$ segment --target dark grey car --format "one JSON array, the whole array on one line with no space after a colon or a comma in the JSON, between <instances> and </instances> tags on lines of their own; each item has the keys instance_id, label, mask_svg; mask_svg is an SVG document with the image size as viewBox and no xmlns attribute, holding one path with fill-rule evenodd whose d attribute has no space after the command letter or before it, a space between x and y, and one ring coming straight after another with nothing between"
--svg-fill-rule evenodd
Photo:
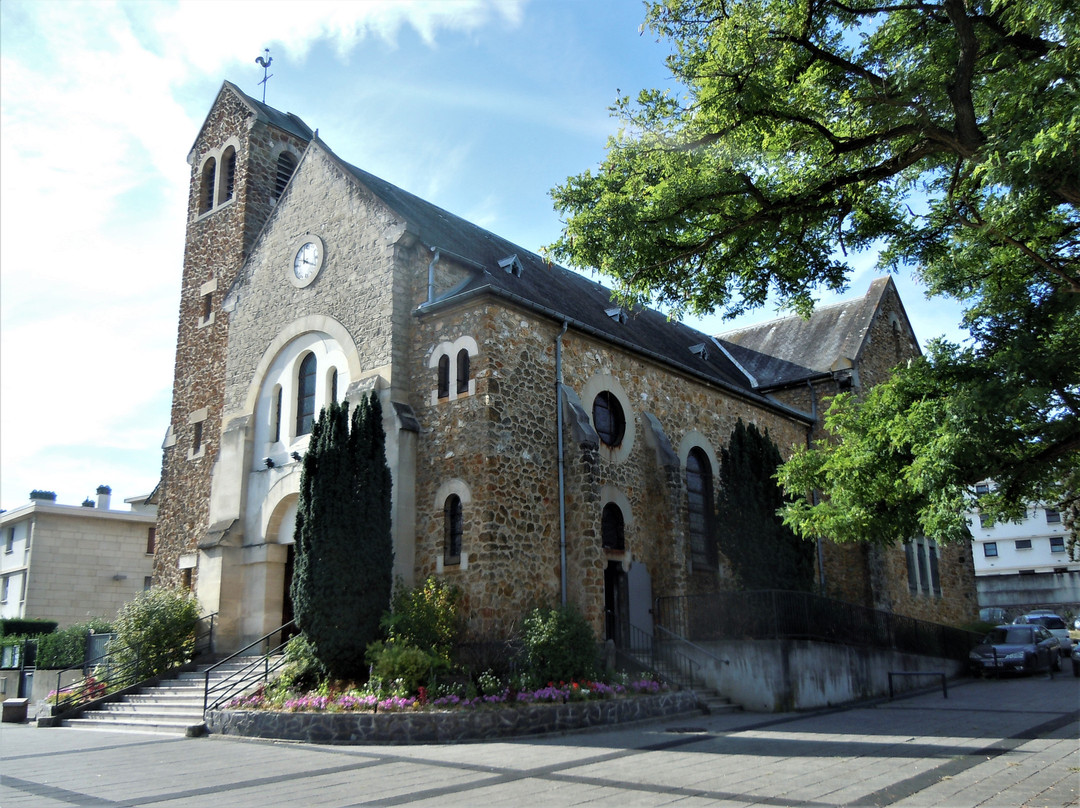
<instances>
[{"instance_id":1,"label":"dark grey car","mask_svg":"<svg viewBox=\"0 0 1080 808\"><path fill-rule=\"evenodd\" d=\"M1031 673L1042 670L1060 670L1060 641L1040 624L1014 625L1000 625L990 631L979 645L975 646L969 654L969 664L973 673L1004 672Z\"/></svg>"}]
</instances>

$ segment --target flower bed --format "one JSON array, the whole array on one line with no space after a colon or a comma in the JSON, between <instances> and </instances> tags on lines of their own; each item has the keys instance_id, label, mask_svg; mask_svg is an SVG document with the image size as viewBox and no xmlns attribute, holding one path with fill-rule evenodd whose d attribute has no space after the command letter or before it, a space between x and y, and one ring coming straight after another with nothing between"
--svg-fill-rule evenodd
<instances>
[{"instance_id":1,"label":"flower bed","mask_svg":"<svg viewBox=\"0 0 1080 808\"><path fill-rule=\"evenodd\" d=\"M395 697L349 709L340 697L309 696L297 698L291 709L272 710L236 707L210 711L206 715L208 731L219 734L316 743L353 744L400 744L470 742L507 737L569 731L662 717L695 710L697 701L693 691L657 691L640 695L611 693L603 695L574 693L574 686L552 687L530 692L531 698L491 701L496 696L480 697L463 706L461 698L456 705L417 704L417 700ZM535 696L545 691L549 699Z\"/></svg>"}]
</instances>

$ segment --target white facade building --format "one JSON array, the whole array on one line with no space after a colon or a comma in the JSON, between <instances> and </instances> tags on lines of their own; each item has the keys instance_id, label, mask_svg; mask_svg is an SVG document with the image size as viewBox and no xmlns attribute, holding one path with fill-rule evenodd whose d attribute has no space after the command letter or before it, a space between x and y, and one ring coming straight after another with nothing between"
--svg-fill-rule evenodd
<instances>
[{"instance_id":1,"label":"white facade building","mask_svg":"<svg viewBox=\"0 0 1080 808\"><path fill-rule=\"evenodd\" d=\"M1070 560L1066 545L1068 532L1062 523L1061 513L1042 503L1029 505L1024 519L1018 522L993 522L974 510L969 513L973 559L980 607L1001 607L1016 613L1035 607L1051 607L1063 612L1075 613L1080 596L1080 561ZM990 490L993 483L985 481L976 486L978 494Z\"/></svg>"},{"instance_id":2,"label":"white facade building","mask_svg":"<svg viewBox=\"0 0 1080 808\"><path fill-rule=\"evenodd\" d=\"M100 486L96 503L89 499L81 505L60 505L52 498L33 498L29 503L0 514L0 617L56 620L61 628L97 617L112 619L119 608L149 586L152 573L157 506L147 504L149 494L124 500L130 510L110 509L111 489Z\"/></svg>"}]
</instances>

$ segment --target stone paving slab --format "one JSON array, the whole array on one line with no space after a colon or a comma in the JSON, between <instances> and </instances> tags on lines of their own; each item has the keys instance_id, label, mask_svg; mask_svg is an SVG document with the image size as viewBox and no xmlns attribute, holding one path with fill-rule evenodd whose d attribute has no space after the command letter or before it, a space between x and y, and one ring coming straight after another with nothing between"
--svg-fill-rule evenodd
<instances>
[{"instance_id":1,"label":"stone paving slab","mask_svg":"<svg viewBox=\"0 0 1080 808\"><path fill-rule=\"evenodd\" d=\"M327 806L408 805L530 808L549 805L616 806L809 806L880 805L921 806L1076 806L1080 797L1080 679L1061 675L1011 680L967 680L950 685L948 700L938 690L896 700L806 714L741 713L662 720L647 724L564 735L457 745L341 747L218 738L187 738L0 725L0 805L9 808L66 806L119 806L269 808L280 805Z\"/></svg>"}]
</instances>

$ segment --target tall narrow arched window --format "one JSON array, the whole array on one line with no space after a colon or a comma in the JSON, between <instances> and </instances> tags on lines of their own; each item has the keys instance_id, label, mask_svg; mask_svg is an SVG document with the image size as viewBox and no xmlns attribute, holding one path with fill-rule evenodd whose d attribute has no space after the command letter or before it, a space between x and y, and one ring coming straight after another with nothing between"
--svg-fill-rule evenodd
<instances>
[{"instance_id":1,"label":"tall narrow arched window","mask_svg":"<svg viewBox=\"0 0 1080 808\"><path fill-rule=\"evenodd\" d=\"M614 503L608 503L603 507L601 528L602 538L602 545L603 549L625 550L625 534L624 519L621 509Z\"/></svg>"},{"instance_id":2,"label":"tall narrow arched window","mask_svg":"<svg viewBox=\"0 0 1080 808\"><path fill-rule=\"evenodd\" d=\"M463 524L463 511L461 499L458 495L452 494L447 499L444 506L444 564L459 564L462 548Z\"/></svg>"},{"instance_id":3,"label":"tall narrow arched window","mask_svg":"<svg viewBox=\"0 0 1080 808\"><path fill-rule=\"evenodd\" d=\"M215 200L216 162L212 157L204 163L200 184L199 214L204 213L214 208Z\"/></svg>"},{"instance_id":4,"label":"tall narrow arched window","mask_svg":"<svg viewBox=\"0 0 1080 808\"><path fill-rule=\"evenodd\" d=\"M297 436L310 433L313 425L315 405L316 371L316 360L314 354L308 353L300 363L297 383L296 432Z\"/></svg>"},{"instance_id":5,"label":"tall narrow arched window","mask_svg":"<svg viewBox=\"0 0 1080 808\"><path fill-rule=\"evenodd\" d=\"M332 368L329 379L329 385L327 401L329 403L338 401L338 372L337 368Z\"/></svg>"},{"instance_id":6,"label":"tall narrow arched window","mask_svg":"<svg viewBox=\"0 0 1080 808\"><path fill-rule=\"evenodd\" d=\"M271 416L272 420L271 438L273 443L281 440L282 410L282 405L283 391L281 385L276 385L274 390Z\"/></svg>"},{"instance_id":7,"label":"tall narrow arched window","mask_svg":"<svg viewBox=\"0 0 1080 808\"><path fill-rule=\"evenodd\" d=\"M457 359L457 383L456 390L457 394L468 394L469 390L470 370L470 357L467 349L463 349L458 352Z\"/></svg>"},{"instance_id":8,"label":"tall narrow arched window","mask_svg":"<svg viewBox=\"0 0 1080 808\"><path fill-rule=\"evenodd\" d=\"M223 180L223 189L222 202L227 201L232 199L234 194L237 157L235 148L230 146L225 152L222 158Z\"/></svg>"},{"instance_id":9,"label":"tall narrow arched window","mask_svg":"<svg viewBox=\"0 0 1080 808\"><path fill-rule=\"evenodd\" d=\"M296 158L289 152L284 151L278 156L274 197L275 199L281 197L288 182L296 168L297 164Z\"/></svg>"},{"instance_id":10,"label":"tall narrow arched window","mask_svg":"<svg viewBox=\"0 0 1080 808\"><path fill-rule=\"evenodd\" d=\"M713 484L711 464L707 455L701 448L696 447L690 450L686 463L686 482L688 505L688 523L692 564L696 567L715 567L717 562L716 549L713 526Z\"/></svg>"},{"instance_id":11,"label":"tall narrow arched window","mask_svg":"<svg viewBox=\"0 0 1080 808\"><path fill-rule=\"evenodd\" d=\"M438 399L447 398L449 394L450 364L450 360L449 356L445 354L439 358L438 369Z\"/></svg>"}]
</instances>

